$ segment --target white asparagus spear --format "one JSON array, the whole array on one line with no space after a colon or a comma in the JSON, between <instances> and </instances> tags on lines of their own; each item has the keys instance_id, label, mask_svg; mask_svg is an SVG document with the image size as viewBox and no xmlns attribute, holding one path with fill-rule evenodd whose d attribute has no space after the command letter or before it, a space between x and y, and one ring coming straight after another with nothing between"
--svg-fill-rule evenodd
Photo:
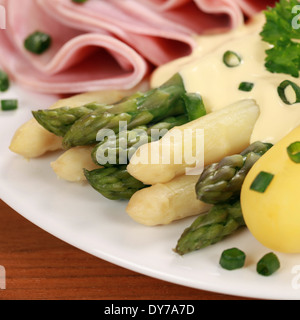
<instances>
[{"instance_id":1,"label":"white asparagus spear","mask_svg":"<svg viewBox=\"0 0 300 320\"><path fill-rule=\"evenodd\" d=\"M172 180L176 177L186 174L186 169L196 167L198 161L201 165L201 158L203 158L202 165L208 165L212 163L220 161L225 156L241 152L249 145L254 126L259 116L260 111L254 100L243 100L184 125L170 130L161 140L144 145L139 148L132 158L128 167L128 172L137 179L148 185L154 185L160 183L165 183ZM197 139L202 128L204 137L204 143ZM185 151L188 151L195 156L187 160Z\"/></svg>"},{"instance_id":2,"label":"white asparagus spear","mask_svg":"<svg viewBox=\"0 0 300 320\"><path fill-rule=\"evenodd\" d=\"M127 212L134 221L147 226L152 226L169 224L173 221L200 214L207 212L211 206L203 202L199 201L196 197L195 186L200 176L181 176L165 184L158 184L145 189L143 189L135 193L130 200L127 208Z\"/></svg>"},{"instance_id":3,"label":"white asparagus spear","mask_svg":"<svg viewBox=\"0 0 300 320\"><path fill-rule=\"evenodd\" d=\"M62 146L62 138L58 137L44 129L35 119L31 119L20 127L15 133L11 142L9 149L13 152L27 159L37 158L43 155L48 152L53 151L60 150Z\"/></svg>"},{"instance_id":4,"label":"white asparagus spear","mask_svg":"<svg viewBox=\"0 0 300 320\"><path fill-rule=\"evenodd\" d=\"M84 146L82 147L78 147L70 149L62 154L57 160L51 163L51 166L58 178L71 182L78 182L87 181L84 174L83 169L86 169L90 171L101 167L95 164L92 159L91 154L93 147Z\"/></svg>"}]
</instances>

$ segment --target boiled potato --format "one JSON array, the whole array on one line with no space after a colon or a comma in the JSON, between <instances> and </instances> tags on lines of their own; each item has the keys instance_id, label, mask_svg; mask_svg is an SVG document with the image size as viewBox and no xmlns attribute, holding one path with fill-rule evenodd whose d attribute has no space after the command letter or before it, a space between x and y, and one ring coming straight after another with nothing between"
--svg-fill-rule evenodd
<instances>
[{"instance_id":1,"label":"boiled potato","mask_svg":"<svg viewBox=\"0 0 300 320\"><path fill-rule=\"evenodd\" d=\"M292 161L288 155L287 148L293 143L300 140L300 126L289 134L271 149L256 163L247 176L242 188L241 197L242 208L246 224L251 232L257 240L267 247L273 250L286 253L300 253L300 215L299 194L300 186L300 165ZM249 189L256 178L261 172L265 172L274 175L273 179L269 185L265 192L259 192Z\"/></svg>"}]
</instances>

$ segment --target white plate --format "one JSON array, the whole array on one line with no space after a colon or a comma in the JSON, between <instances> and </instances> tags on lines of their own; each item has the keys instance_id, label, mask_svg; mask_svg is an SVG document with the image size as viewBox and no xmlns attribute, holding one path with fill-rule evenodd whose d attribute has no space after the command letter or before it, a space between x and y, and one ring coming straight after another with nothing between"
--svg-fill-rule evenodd
<instances>
[{"instance_id":1,"label":"white plate","mask_svg":"<svg viewBox=\"0 0 300 320\"><path fill-rule=\"evenodd\" d=\"M55 153L36 160L27 161L9 151L8 146L15 131L22 123L31 118L30 110L49 106L57 98L29 93L14 86L0 98L15 97L19 99L19 110L15 112L0 112L0 198L25 218L53 235L70 244L93 255L125 268L156 278L181 285L226 294L248 297L279 300L300 298L300 266L300 255L286 255L277 253L281 263L281 269L271 277L266 278L256 274L256 262L269 250L258 243L246 229L220 243L200 251L181 257L172 251L181 233L194 219L188 219L165 226L151 228L140 225L131 220L125 212L126 202L114 202L105 199L87 185L69 183L58 180L49 165L59 154ZM218 263L222 250L237 246L247 254L246 267L237 271L227 271L220 268Z\"/></svg>"}]
</instances>

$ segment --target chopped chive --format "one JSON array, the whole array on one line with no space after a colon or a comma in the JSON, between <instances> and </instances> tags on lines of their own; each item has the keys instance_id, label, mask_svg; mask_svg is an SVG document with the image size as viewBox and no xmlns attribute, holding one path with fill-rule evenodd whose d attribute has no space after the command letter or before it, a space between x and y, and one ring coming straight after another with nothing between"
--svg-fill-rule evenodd
<instances>
[{"instance_id":1,"label":"chopped chive","mask_svg":"<svg viewBox=\"0 0 300 320\"><path fill-rule=\"evenodd\" d=\"M261 259L257 264L257 273L263 276L269 276L275 273L280 267L280 262L278 258L273 252L267 254L263 257Z\"/></svg>"},{"instance_id":2,"label":"chopped chive","mask_svg":"<svg viewBox=\"0 0 300 320\"><path fill-rule=\"evenodd\" d=\"M265 192L272 181L274 177L274 175L266 172L260 172L252 184L250 188L251 190L256 191L260 193L264 193Z\"/></svg>"},{"instance_id":3,"label":"chopped chive","mask_svg":"<svg viewBox=\"0 0 300 320\"><path fill-rule=\"evenodd\" d=\"M16 100L10 99L12 100L1 100L1 107L2 111L12 111L17 109L18 107L18 101Z\"/></svg>"},{"instance_id":4,"label":"chopped chive","mask_svg":"<svg viewBox=\"0 0 300 320\"><path fill-rule=\"evenodd\" d=\"M187 93L182 96L185 105L186 111L189 121L192 121L197 119L205 115L206 115L206 109L202 98L200 94L194 93Z\"/></svg>"},{"instance_id":5,"label":"chopped chive","mask_svg":"<svg viewBox=\"0 0 300 320\"><path fill-rule=\"evenodd\" d=\"M4 92L8 90L9 88L10 83L9 82L9 78L8 76L4 71L0 70L0 92Z\"/></svg>"},{"instance_id":6,"label":"chopped chive","mask_svg":"<svg viewBox=\"0 0 300 320\"><path fill-rule=\"evenodd\" d=\"M235 52L231 51L227 51L224 53L223 60L224 64L228 67L232 68L237 67L241 64L242 60L240 56Z\"/></svg>"},{"instance_id":7,"label":"chopped chive","mask_svg":"<svg viewBox=\"0 0 300 320\"><path fill-rule=\"evenodd\" d=\"M300 163L300 141L298 141L293 143L287 148L287 152L291 160L296 163Z\"/></svg>"},{"instance_id":8,"label":"chopped chive","mask_svg":"<svg viewBox=\"0 0 300 320\"><path fill-rule=\"evenodd\" d=\"M239 86L239 90L242 91L248 92L252 91L253 87L254 87L254 83L246 82L242 82Z\"/></svg>"},{"instance_id":9,"label":"chopped chive","mask_svg":"<svg viewBox=\"0 0 300 320\"><path fill-rule=\"evenodd\" d=\"M38 31L36 31L30 35L25 39L24 44L25 47L29 52L37 54L41 54L48 50L51 45L52 40L50 36L48 34Z\"/></svg>"},{"instance_id":10,"label":"chopped chive","mask_svg":"<svg viewBox=\"0 0 300 320\"><path fill-rule=\"evenodd\" d=\"M222 254L219 262L222 267L223 268L227 270L232 270L239 269L243 267L245 263L246 256L244 252L236 248L232 248L232 249L225 250Z\"/></svg>"},{"instance_id":11,"label":"chopped chive","mask_svg":"<svg viewBox=\"0 0 300 320\"><path fill-rule=\"evenodd\" d=\"M287 80L284 80L279 86L277 90L280 97L283 102L288 105L294 105L292 104L300 103L300 87L295 83L291 81ZM293 89L296 96L296 101L294 102L289 101L289 100L286 95L286 90L289 86Z\"/></svg>"}]
</instances>

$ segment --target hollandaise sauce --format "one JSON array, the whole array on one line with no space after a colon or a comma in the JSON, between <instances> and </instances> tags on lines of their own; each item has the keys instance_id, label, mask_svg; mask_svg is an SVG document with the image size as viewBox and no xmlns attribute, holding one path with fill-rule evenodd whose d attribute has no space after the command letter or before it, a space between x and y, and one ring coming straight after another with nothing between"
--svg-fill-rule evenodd
<instances>
[{"instance_id":1,"label":"hollandaise sauce","mask_svg":"<svg viewBox=\"0 0 300 320\"><path fill-rule=\"evenodd\" d=\"M155 87L160 85L177 72L181 74L187 91L201 94L208 112L216 111L240 100L247 99L254 99L260 107L260 116L252 133L251 142L259 141L276 143L296 127L300 125L300 80L285 74L277 74L269 72L265 67L266 50L272 48L269 44L262 41L260 33L266 20L264 14L259 14L252 22L226 34L202 36L196 36L198 46L190 56L176 60L157 69L152 76L151 85Z\"/></svg>"}]
</instances>

